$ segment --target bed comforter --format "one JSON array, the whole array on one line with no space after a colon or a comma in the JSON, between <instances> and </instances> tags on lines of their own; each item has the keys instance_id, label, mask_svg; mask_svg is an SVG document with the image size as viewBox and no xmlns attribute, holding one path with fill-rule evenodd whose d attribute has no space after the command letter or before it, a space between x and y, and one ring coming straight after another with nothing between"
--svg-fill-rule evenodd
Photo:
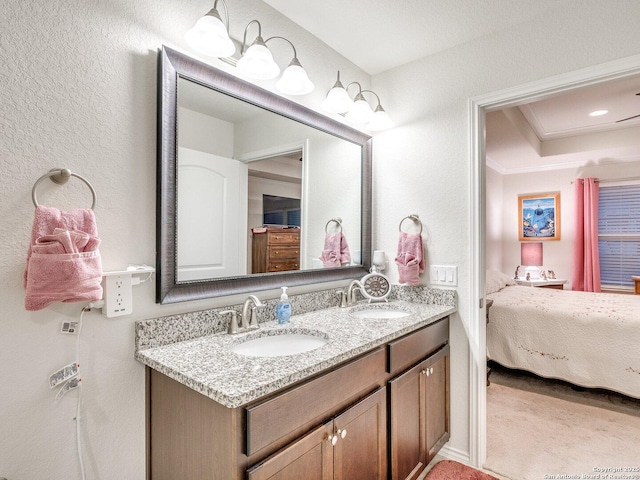
<instances>
[{"instance_id":1,"label":"bed comforter","mask_svg":"<svg viewBox=\"0 0 640 480\"><path fill-rule=\"evenodd\" d=\"M495 301L489 311L489 322L487 326L487 357L502 365L532 372L543 377L561 379L580 386L602 388L622 393L640 399L640 295L629 295L583 292L519 286L508 286L487 296Z\"/></svg>"}]
</instances>

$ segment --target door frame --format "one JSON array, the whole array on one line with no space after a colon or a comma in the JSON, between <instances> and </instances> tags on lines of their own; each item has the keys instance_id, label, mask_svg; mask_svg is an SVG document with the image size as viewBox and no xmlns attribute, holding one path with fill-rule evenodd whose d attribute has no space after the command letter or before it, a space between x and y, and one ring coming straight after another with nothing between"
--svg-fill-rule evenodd
<instances>
[{"instance_id":1,"label":"door frame","mask_svg":"<svg viewBox=\"0 0 640 480\"><path fill-rule=\"evenodd\" d=\"M640 54L624 58L480 96L468 99L470 155L470 185L471 189L469 213L470 251L470 305L477 305L471 311L471 320L469 394L470 417L469 434L469 463L481 468L486 460L487 439L486 434L487 421L486 412L486 314L484 302L485 280L485 234L486 212L485 194L486 180L486 164L485 113L519 105L569 92L578 88L635 75L640 74Z\"/></svg>"}]
</instances>

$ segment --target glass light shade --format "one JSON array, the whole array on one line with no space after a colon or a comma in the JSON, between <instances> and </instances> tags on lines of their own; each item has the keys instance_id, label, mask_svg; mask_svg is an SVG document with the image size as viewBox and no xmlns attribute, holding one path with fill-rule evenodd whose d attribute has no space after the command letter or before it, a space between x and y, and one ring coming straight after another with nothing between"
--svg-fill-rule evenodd
<instances>
[{"instance_id":1,"label":"glass light shade","mask_svg":"<svg viewBox=\"0 0 640 480\"><path fill-rule=\"evenodd\" d=\"M281 92L290 95L304 95L312 92L314 88L314 84L310 81L306 72L296 61L296 63L292 62L284 71L281 77L276 84L276 88Z\"/></svg>"},{"instance_id":2,"label":"glass light shade","mask_svg":"<svg viewBox=\"0 0 640 480\"><path fill-rule=\"evenodd\" d=\"M336 114L348 112L353 104L353 100L349 96L347 92L342 85L338 86L334 86L328 93L325 99L322 103L321 106L325 111Z\"/></svg>"},{"instance_id":3,"label":"glass light shade","mask_svg":"<svg viewBox=\"0 0 640 480\"><path fill-rule=\"evenodd\" d=\"M216 57L227 57L232 56L235 52L235 46L229 37L227 30L220 18L210 13L199 19L196 23L185 35L185 39L190 46L197 51L205 55Z\"/></svg>"},{"instance_id":4,"label":"glass light shade","mask_svg":"<svg viewBox=\"0 0 640 480\"><path fill-rule=\"evenodd\" d=\"M266 80L275 78L279 75L280 69L275 62L271 53L264 43L253 43L247 50L237 63L237 68L251 78Z\"/></svg>"},{"instance_id":5,"label":"glass light shade","mask_svg":"<svg viewBox=\"0 0 640 480\"><path fill-rule=\"evenodd\" d=\"M394 123L389 116L386 111L379 106L374 113L367 125L367 129L373 131L378 131L387 129L393 127Z\"/></svg>"},{"instance_id":6,"label":"glass light shade","mask_svg":"<svg viewBox=\"0 0 640 480\"><path fill-rule=\"evenodd\" d=\"M352 106L349 110L345 118L349 121L358 124L365 124L370 120L374 113L371 108L367 101L360 95L360 100L357 96Z\"/></svg>"}]
</instances>

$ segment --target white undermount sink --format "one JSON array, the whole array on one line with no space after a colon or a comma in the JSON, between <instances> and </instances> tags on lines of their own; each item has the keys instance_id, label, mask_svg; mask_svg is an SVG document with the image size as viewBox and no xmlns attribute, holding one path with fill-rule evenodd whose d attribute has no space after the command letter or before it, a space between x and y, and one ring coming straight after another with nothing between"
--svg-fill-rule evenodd
<instances>
[{"instance_id":1,"label":"white undermount sink","mask_svg":"<svg viewBox=\"0 0 640 480\"><path fill-rule=\"evenodd\" d=\"M272 357L293 355L308 352L318 348L326 344L328 340L318 336L305 333L295 333L284 332L274 335L264 336L243 342L231 347L231 351L240 355L256 357Z\"/></svg>"},{"instance_id":2,"label":"white undermount sink","mask_svg":"<svg viewBox=\"0 0 640 480\"><path fill-rule=\"evenodd\" d=\"M355 307L350 312L351 315L359 318L382 319L392 319L405 317L411 315L410 311L401 307L386 303L382 304L371 304Z\"/></svg>"}]
</instances>

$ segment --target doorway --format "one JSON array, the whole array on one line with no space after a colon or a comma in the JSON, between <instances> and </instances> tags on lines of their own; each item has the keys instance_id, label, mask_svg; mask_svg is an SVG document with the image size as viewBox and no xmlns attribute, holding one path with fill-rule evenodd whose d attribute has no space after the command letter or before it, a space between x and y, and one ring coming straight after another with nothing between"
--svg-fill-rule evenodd
<instances>
[{"instance_id":1,"label":"doorway","mask_svg":"<svg viewBox=\"0 0 640 480\"><path fill-rule=\"evenodd\" d=\"M472 328L470 370L470 464L480 468L486 460L487 439L486 434L486 329L484 296L486 263L485 259L486 211L485 195L486 171L485 114L489 112L519 105L546 98L587 86L640 74L640 55L638 55L538 81L518 87L469 99L470 131L470 181L471 188L470 203L470 252L471 264L470 299L471 303L479 306L470 322Z\"/></svg>"}]
</instances>

